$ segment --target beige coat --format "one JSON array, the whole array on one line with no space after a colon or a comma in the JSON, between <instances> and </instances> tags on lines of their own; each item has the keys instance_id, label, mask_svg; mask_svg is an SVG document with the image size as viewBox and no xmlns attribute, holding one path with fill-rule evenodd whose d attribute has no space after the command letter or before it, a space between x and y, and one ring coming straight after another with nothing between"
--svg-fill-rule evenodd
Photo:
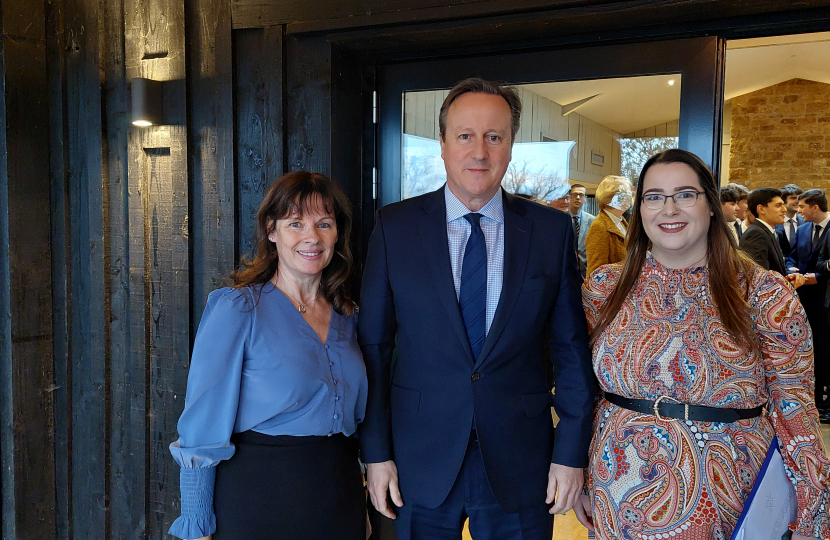
<instances>
[{"instance_id":1,"label":"beige coat","mask_svg":"<svg viewBox=\"0 0 830 540\"><path fill-rule=\"evenodd\" d=\"M591 225L585 239L585 246L587 254L587 270L588 276L597 268L603 265L622 261L626 258L625 239L606 212L601 211ZM623 219L623 225L627 228L627 222Z\"/></svg>"}]
</instances>

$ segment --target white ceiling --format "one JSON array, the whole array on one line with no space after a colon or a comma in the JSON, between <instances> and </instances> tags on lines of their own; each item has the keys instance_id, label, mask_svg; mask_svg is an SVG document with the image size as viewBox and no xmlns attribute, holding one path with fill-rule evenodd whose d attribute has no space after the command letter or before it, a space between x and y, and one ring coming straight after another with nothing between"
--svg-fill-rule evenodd
<instances>
[{"instance_id":1,"label":"white ceiling","mask_svg":"<svg viewBox=\"0 0 830 540\"><path fill-rule=\"evenodd\" d=\"M679 74L628 78L532 84L525 87L563 106L597 94L602 94L576 109L579 113L622 134L628 133L677 119L679 115L681 79ZM731 41L727 43L725 94L726 100L794 78L801 78L830 84L830 32ZM667 82L672 79L676 81L672 87Z\"/></svg>"}]
</instances>

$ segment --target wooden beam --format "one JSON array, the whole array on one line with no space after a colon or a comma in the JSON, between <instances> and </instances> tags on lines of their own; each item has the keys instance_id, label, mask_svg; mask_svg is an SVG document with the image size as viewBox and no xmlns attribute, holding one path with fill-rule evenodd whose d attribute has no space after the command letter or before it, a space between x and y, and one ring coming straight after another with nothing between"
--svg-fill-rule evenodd
<instances>
[{"instance_id":1,"label":"wooden beam","mask_svg":"<svg viewBox=\"0 0 830 540\"><path fill-rule=\"evenodd\" d=\"M256 214L266 189L284 173L283 92L283 29L280 25L262 29L240 30L234 32L236 77L235 85L236 103L236 149L238 184L237 197L238 246L240 254L252 256L255 248L254 241L256 230Z\"/></svg>"},{"instance_id":2,"label":"wooden beam","mask_svg":"<svg viewBox=\"0 0 830 540\"><path fill-rule=\"evenodd\" d=\"M285 112L287 135L288 140L286 153L287 169L291 171L304 170L330 175L331 167L331 47L325 37L309 37L303 38L289 37L286 41L286 107Z\"/></svg>"},{"instance_id":3,"label":"wooden beam","mask_svg":"<svg viewBox=\"0 0 830 540\"><path fill-rule=\"evenodd\" d=\"M531 21L572 18L581 15L592 16L596 19L613 19L613 15L637 11L640 16L636 26L655 24L649 19L672 18L682 20L689 16L704 20L716 17L745 16L791 10L827 7L830 3L823 0L800 1L797 6L787 0L761 0L749 4L740 0L556 0L518 0L508 3L498 0L462 0L450 3L434 0L346 0L323 2L308 2L301 0L234 0L233 5L233 28L252 28L280 24L286 24L288 33L330 32L340 30L452 21L456 24L476 18L489 18L496 22L503 22L514 16L520 16Z\"/></svg>"}]
</instances>

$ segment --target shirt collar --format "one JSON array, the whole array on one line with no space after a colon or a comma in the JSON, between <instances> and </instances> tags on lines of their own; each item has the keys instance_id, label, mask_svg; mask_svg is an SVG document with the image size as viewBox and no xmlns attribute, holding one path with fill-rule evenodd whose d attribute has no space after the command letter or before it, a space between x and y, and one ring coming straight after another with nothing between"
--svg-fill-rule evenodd
<instances>
[{"instance_id":1,"label":"shirt collar","mask_svg":"<svg viewBox=\"0 0 830 540\"><path fill-rule=\"evenodd\" d=\"M622 217L618 217L613 214L606 209L603 209L603 212L613 221L615 225L620 226L622 223Z\"/></svg>"},{"instance_id":2,"label":"shirt collar","mask_svg":"<svg viewBox=\"0 0 830 540\"><path fill-rule=\"evenodd\" d=\"M797 225L798 225L797 216L792 218L789 217L785 217L785 223L792 221L793 222Z\"/></svg>"},{"instance_id":3,"label":"shirt collar","mask_svg":"<svg viewBox=\"0 0 830 540\"><path fill-rule=\"evenodd\" d=\"M756 221L760 222L762 224L771 231L774 232L775 229L770 224L766 223L763 219L759 218L756 218Z\"/></svg>"},{"instance_id":4,"label":"shirt collar","mask_svg":"<svg viewBox=\"0 0 830 540\"><path fill-rule=\"evenodd\" d=\"M446 207L446 219L448 223L461 218L472 211L454 195L446 183L444 191ZM499 223L504 223L503 201L502 192L500 188L495 195L477 212L483 216Z\"/></svg>"},{"instance_id":5,"label":"shirt collar","mask_svg":"<svg viewBox=\"0 0 830 540\"><path fill-rule=\"evenodd\" d=\"M816 225L822 226L821 227L823 232L827 228L829 221L830 223L830 214L828 214L828 216L821 222Z\"/></svg>"}]
</instances>

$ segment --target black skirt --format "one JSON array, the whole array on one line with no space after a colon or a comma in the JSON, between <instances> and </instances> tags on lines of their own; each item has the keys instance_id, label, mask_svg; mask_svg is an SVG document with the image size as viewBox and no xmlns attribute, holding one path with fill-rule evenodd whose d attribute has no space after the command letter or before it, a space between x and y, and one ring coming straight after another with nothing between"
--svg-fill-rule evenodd
<instances>
[{"instance_id":1,"label":"black skirt","mask_svg":"<svg viewBox=\"0 0 830 540\"><path fill-rule=\"evenodd\" d=\"M232 440L236 447L235 456L217 466L214 500L217 528L214 540L365 540L366 506L361 472L358 461L358 442L343 435L302 437L286 436L271 436L249 431L233 435Z\"/></svg>"}]
</instances>

